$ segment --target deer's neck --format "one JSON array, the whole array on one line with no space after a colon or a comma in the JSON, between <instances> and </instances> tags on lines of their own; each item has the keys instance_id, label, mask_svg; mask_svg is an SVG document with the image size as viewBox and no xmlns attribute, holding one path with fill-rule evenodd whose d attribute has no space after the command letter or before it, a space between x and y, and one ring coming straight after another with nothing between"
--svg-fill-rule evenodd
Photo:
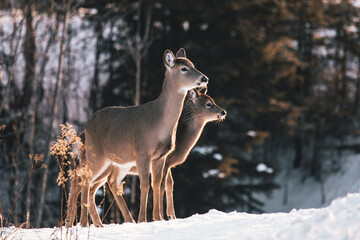
<instances>
[{"instance_id":1,"label":"deer's neck","mask_svg":"<svg viewBox=\"0 0 360 240\"><path fill-rule=\"evenodd\" d=\"M177 124L181 114L185 97L186 96L186 92L179 91L176 87L172 86L171 81L168 81L168 75L166 72L162 91L160 95L157 100L158 105L159 109L158 113L160 118L159 124L160 123L162 128L167 129L171 128L171 129L175 128L174 131L176 131Z\"/></svg>"},{"instance_id":2,"label":"deer's neck","mask_svg":"<svg viewBox=\"0 0 360 240\"><path fill-rule=\"evenodd\" d=\"M180 119L179 123L176 136L176 146L174 151L167 157L166 162L167 166L173 167L184 162L190 152L197 142L201 134L206 123L200 120L193 119L188 122L183 123Z\"/></svg>"}]
</instances>

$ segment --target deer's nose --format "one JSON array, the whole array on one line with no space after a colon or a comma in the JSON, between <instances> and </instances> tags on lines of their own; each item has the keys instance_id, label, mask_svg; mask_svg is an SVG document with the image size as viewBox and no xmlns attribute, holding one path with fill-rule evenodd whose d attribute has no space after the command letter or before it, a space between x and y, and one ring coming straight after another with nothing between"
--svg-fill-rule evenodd
<instances>
[{"instance_id":1,"label":"deer's nose","mask_svg":"<svg viewBox=\"0 0 360 240\"><path fill-rule=\"evenodd\" d=\"M204 75L201 79L201 82L207 83L208 82L208 78L205 76Z\"/></svg>"},{"instance_id":2,"label":"deer's nose","mask_svg":"<svg viewBox=\"0 0 360 240\"><path fill-rule=\"evenodd\" d=\"M221 112L222 116L226 116L227 112L224 110Z\"/></svg>"}]
</instances>

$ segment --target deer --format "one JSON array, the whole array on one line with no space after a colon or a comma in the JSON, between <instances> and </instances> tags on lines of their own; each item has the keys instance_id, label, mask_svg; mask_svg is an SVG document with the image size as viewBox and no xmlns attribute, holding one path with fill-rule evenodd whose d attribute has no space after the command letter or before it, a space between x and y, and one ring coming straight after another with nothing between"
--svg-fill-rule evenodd
<instances>
[{"instance_id":1,"label":"deer","mask_svg":"<svg viewBox=\"0 0 360 240\"><path fill-rule=\"evenodd\" d=\"M140 208L138 216L138 222L146 222L147 218L146 209L150 185L149 178L151 169L163 168L166 156L174 150L177 125L182 111L184 100L188 91L197 87L206 87L209 78L195 68L194 64L186 57L185 49L180 49L175 56L170 50L166 50L163 55L163 61L166 69L161 93L155 100L136 106L123 107L117 106L104 108L95 112L87 122L84 130L85 134L86 163L82 162L80 166L86 166L91 174L83 182L81 188L81 205L80 224L83 228L88 226L88 211L89 193L92 183L111 165L118 167L119 171L118 185L131 169L136 166L140 182ZM162 174L152 174L153 202L153 220L161 220L160 211L160 186L162 179Z\"/></svg>"},{"instance_id":2,"label":"deer","mask_svg":"<svg viewBox=\"0 0 360 240\"><path fill-rule=\"evenodd\" d=\"M120 178L119 173L120 168L110 165L106 170L93 181L89 194L89 210L93 223L95 227L103 227L103 225L99 215L96 209L95 198L95 194L98 189L107 182L109 187L124 218L124 222L128 222L135 223L135 222L122 196L123 192L122 183L118 187L117 179ZM71 179L70 188L70 192L68 202L66 222L65 227L72 227L75 219L77 206L76 205L76 201L81 191L80 178L76 177ZM134 167L133 173L137 175L136 167Z\"/></svg>"},{"instance_id":3,"label":"deer","mask_svg":"<svg viewBox=\"0 0 360 240\"><path fill-rule=\"evenodd\" d=\"M168 181L166 190L168 210L167 211L168 219L175 219L175 214L173 200L173 182L170 168L177 166L185 161L189 153L199 138L204 127L208 122L225 120L226 111L216 105L213 99L205 93L198 92L198 91L194 89L189 91L184 103L183 110L178 123L175 145L175 150L169 154L165 161L165 169L155 169L154 172L161 173L163 170L163 178L161 183L160 200L160 214L163 214L163 199L165 188L165 181ZM91 217L95 226L103 227L101 221L96 209L94 196L98 188L106 182L107 182L124 217L124 222L134 222L122 196L122 185L118 186L114 185L115 181L118 177L119 171L113 167L110 167L105 171L103 176L99 176L95 181L96 182L92 187L89 201ZM76 199L80 193L79 189L74 192L70 191L70 194L76 194ZM68 222L73 222L75 212L67 214L73 214ZM136 167L130 170L132 174L137 174ZM75 180L72 180L71 185L72 187Z\"/></svg>"},{"instance_id":4,"label":"deer","mask_svg":"<svg viewBox=\"0 0 360 240\"><path fill-rule=\"evenodd\" d=\"M204 128L207 123L215 121L219 122L224 120L227 114L225 110L216 105L214 101L210 96L206 95L206 89L204 94L201 93L194 90L189 91L190 97L186 100L189 102L184 104L184 108L181 116L179 120L178 128L176 134L176 145L175 150L168 155L163 168L162 181L160 189L160 201L162 204L165 190L166 194L167 215L168 219L174 219L176 218L175 214L173 196L173 191L174 183L171 171L171 169L185 162L189 154L199 139ZM163 204L160 207L160 212L163 213Z\"/></svg>"}]
</instances>

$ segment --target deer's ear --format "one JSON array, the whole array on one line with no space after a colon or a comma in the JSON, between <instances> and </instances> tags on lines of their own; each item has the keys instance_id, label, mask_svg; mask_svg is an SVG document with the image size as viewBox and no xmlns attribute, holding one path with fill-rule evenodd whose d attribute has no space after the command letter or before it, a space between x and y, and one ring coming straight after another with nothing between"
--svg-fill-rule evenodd
<instances>
[{"instance_id":1,"label":"deer's ear","mask_svg":"<svg viewBox=\"0 0 360 240\"><path fill-rule=\"evenodd\" d=\"M196 89L192 89L188 91L188 99L195 103L195 102L197 99L199 95L198 91Z\"/></svg>"},{"instance_id":2,"label":"deer's ear","mask_svg":"<svg viewBox=\"0 0 360 240\"><path fill-rule=\"evenodd\" d=\"M203 94L206 94L208 90L207 86L205 86L203 87L198 89L199 92Z\"/></svg>"},{"instance_id":3,"label":"deer's ear","mask_svg":"<svg viewBox=\"0 0 360 240\"><path fill-rule=\"evenodd\" d=\"M173 53L169 50L166 50L164 53L163 57L164 65L168 68L170 68L174 66L175 61L175 57Z\"/></svg>"},{"instance_id":4,"label":"deer's ear","mask_svg":"<svg viewBox=\"0 0 360 240\"><path fill-rule=\"evenodd\" d=\"M186 58L186 53L184 48L181 48L181 50L180 48L176 54L176 58L182 57L180 58Z\"/></svg>"}]
</instances>

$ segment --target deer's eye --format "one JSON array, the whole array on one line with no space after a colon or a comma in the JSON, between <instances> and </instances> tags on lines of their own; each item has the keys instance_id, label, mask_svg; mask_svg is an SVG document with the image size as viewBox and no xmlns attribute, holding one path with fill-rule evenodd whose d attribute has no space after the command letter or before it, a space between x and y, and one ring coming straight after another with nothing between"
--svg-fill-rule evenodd
<instances>
[{"instance_id":1,"label":"deer's eye","mask_svg":"<svg viewBox=\"0 0 360 240\"><path fill-rule=\"evenodd\" d=\"M182 72L187 72L188 70L188 69L184 67L182 68L181 69Z\"/></svg>"},{"instance_id":2,"label":"deer's eye","mask_svg":"<svg viewBox=\"0 0 360 240\"><path fill-rule=\"evenodd\" d=\"M206 105L207 108L211 108L212 107L212 103L208 102Z\"/></svg>"}]
</instances>

